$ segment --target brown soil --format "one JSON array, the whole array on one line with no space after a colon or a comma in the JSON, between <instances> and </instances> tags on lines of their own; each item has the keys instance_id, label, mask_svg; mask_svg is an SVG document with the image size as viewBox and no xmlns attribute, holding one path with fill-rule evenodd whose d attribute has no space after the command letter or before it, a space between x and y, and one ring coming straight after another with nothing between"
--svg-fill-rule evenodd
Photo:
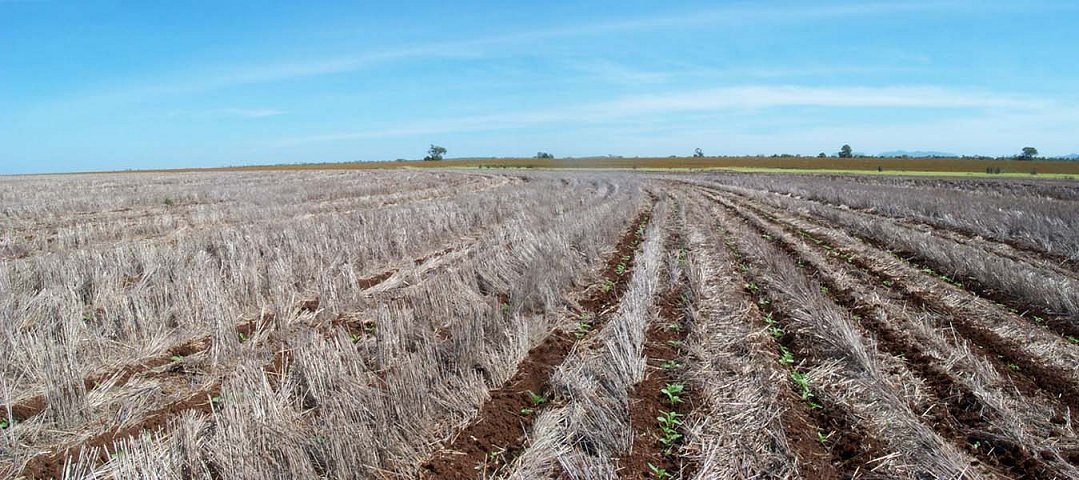
<instances>
[{"instance_id":1,"label":"brown soil","mask_svg":"<svg viewBox=\"0 0 1079 480\"><path fill-rule=\"evenodd\" d=\"M357 281L357 288L363 290L369 289L383 282L394 274L398 270L389 270L373 276L361 279Z\"/></svg>"},{"instance_id":2,"label":"brown soil","mask_svg":"<svg viewBox=\"0 0 1079 480\"><path fill-rule=\"evenodd\" d=\"M496 470L510 463L525 447L525 435L534 423L535 413L524 409L537 409L542 406L533 400L529 392L548 398L551 394L548 381L552 370L564 361L577 341L572 334L555 331L537 346L533 348L519 365L516 374L502 387L491 391L491 397L481 408L475 420L455 437L453 441L422 466L421 474L424 478L439 479L474 479L481 475L479 469ZM638 244L643 239L640 235L649 218L649 212L642 212L623 236L605 265L601 282L613 284L611 288L592 288L590 294L579 304L598 328L606 318L602 313L618 304L629 283ZM619 264L626 265L625 271L620 275L617 270Z\"/></svg>"},{"instance_id":3,"label":"brown soil","mask_svg":"<svg viewBox=\"0 0 1079 480\"><path fill-rule=\"evenodd\" d=\"M99 462L107 462L111 454L114 443L139 434L144 431L154 432L165 428L170 419L182 412L192 410L209 414L212 410L213 398L220 394L220 385L215 383L198 391L191 395L154 410L138 421L123 428L114 427L93 436L84 442L52 450L47 453L33 457L26 463L19 475L34 479L63 478L64 465L72 458L77 458L85 448L101 448Z\"/></svg>"},{"instance_id":4,"label":"brown soil","mask_svg":"<svg viewBox=\"0 0 1079 480\"><path fill-rule=\"evenodd\" d=\"M646 333L644 352L647 363L644 380L636 385L629 393L629 405L630 425L635 433L632 447L628 455L619 460L620 477L627 479L653 479L649 465L664 469L676 478L689 478L695 469L694 465L677 455L678 445L674 446L671 453L666 452L667 447L658 442L657 417L663 412L674 411L686 416L698 402L689 382L683 382L676 371L662 368L663 362L683 356L679 346L685 341L690 329L683 304L684 286L677 288L673 285L659 302L660 312L658 320L651 325ZM684 384L681 403L672 404L660 390L673 383ZM675 250L682 247L680 237L672 234L669 243Z\"/></svg>"}]
</instances>

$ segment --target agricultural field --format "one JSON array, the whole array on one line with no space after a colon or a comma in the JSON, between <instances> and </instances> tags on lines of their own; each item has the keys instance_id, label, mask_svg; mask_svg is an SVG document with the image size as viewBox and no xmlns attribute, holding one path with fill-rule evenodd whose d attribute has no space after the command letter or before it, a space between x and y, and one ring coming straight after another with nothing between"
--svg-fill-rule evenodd
<instances>
[{"instance_id":1,"label":"agricultural field","mask_svg":"<svg viewBox=\"0 0 1079 480\"><path fill-rule=\"evenodd\" d=\"M611 479L844 478L1079 479L1079 197L1079 184L1066 180L777 174L426 168L386 170L283 170L0 177L0 478L230 479L234 478Z\"/></svg>"}]
</instances>

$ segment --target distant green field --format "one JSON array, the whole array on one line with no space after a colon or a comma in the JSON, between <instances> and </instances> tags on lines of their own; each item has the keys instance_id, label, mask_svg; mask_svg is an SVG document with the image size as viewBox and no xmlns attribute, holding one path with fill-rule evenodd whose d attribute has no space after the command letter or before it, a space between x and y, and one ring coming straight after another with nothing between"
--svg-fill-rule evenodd
<instances>
[{"instance_id":1,"label":"distant green field","mask_svg":"<svg viewBox=\"0 0 1079 480\"><path fill-rule=\"evenodd\" d=\"M682 157L664 158L632 157L592 157L568 159L502 158L494 159L451 159L440 161L401 161L379 162L323 163L281 165L262 165L197 169L167 170L176 172L195 171L311 170L338 169L438 168L524 168L569 169L668 170L713 170L718 169L749 172L819 173L840 174L844 173L901 175L1070 178L1079 176L1079 161L1048 161L992 160L949 158L862 158L770 157ZM1001 173L987 174L987 168Z\"/></svg>"}]
</instances>

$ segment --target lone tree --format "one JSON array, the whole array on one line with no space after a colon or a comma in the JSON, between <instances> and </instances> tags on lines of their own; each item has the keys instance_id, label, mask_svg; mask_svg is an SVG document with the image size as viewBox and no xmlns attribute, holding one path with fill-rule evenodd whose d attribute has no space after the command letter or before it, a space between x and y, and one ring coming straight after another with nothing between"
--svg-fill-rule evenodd
<instances>
[{"instance_id":1,"label":"lone tree","mask_svg":"<svg viewBox=\"0 0 1079 480\"><path fill-rule=\"evenodd\" d=\"M826 158L827 156L827 154L823 152L821 152L816 156L819 158Z\"/></svg>"},{"instance_id":2,"label":"lone tree","mask_svg":"<svg viewBox=\"0 0 1079 480\"><path fill-rule=\"evenodd\" d=\"M693 157L698 158L704 157L704 154L701 148L696 148L694 153L693 156Z\"/></svg>"},{"instance_id":3,"label":"lone tree","mask_svg":"<svg viewBox=\"0 0 1079 480\"><path fill-rule=\"evenodd\" d=\"M848 144L843 145L837 155L841 158L852 158L853 156L852 147Z\"/></svg>"},{"instance_id":4,"label":"lone tree","mask_svg":"<svg viewBox=\"0 0 1079 480\"><path fill-rule=\"evenodd\" d=\"M1027 146L1022 149L1022 154L1018 157L1022 160L1031 160L1038 155L1038 150L1033 147Z\"/></svg>"},{"instance_id":5,"label":"lone tree","mask_svg":"<svg viewBox=\"0 0 1079 480\"><path fill-rule=\"evenodd\" d=\"M426 161L439 161L443 160L443 155L448 151L444 147L431 144L429 149L428 154L424 159Z\"/></svg>"},{"instance_id":6,"label":"lone tree","mask_svg":"<svg viewBox=\"0 0 1079 480\"><path fill-rule=\"evenodd\" d=\"M540 159L552 159L555 157L551 154L546 152L538 152L535 157L535 158Z\"/></svg>"}]
</instances>

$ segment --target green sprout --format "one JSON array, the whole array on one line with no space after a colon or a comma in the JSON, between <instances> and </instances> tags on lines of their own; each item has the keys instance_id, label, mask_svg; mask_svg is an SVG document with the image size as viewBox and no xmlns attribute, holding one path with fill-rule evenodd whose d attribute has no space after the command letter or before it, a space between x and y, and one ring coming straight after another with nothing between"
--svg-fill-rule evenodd
<instances>
[{"instance_id":1,"label":"green sprout","mask_svg":"<svg viewBox=\"0 0 1079 480\"><path fill-rule=\"evenodd\" d=\"M181 355L174 355L170 357L170 361L173 362L179 362L183 361L185 357Z\"/></svg>"},{"instance_id":2,"label":"green sprout","mask_svg":"<svg viewBox=\"0 0 1079 480\"><path fill-rule=\"evenodd\" d=\"M1079 344L1079 337L1069 335L1067 338L1070 343L1075 344Z\"/></svg>"},{"instance_id":3,"label":"green sprout","mask_svg":"<svg viewBox=\"0 0 1079 480\"><path fill-rule=\"evenodd\" d=\"M583 337L592 330L593 326L591 322L582 321L577 323L577 327L574 332L574 336L579 339Z\"/></svg>"},{"instance_id":4,"label":"green sprout","mask_svg":"<svg viewBox=\"0 0 1079 480\"><path fill-rule=\"evenodd\" d=\"M1014 363L1008 363L1007 367L1012 370L1014 371L1018 371L1020 370L1020 366L1018 364Z\"/></svg>"},{"instance_id":5,"label":"green sprout","mask_svg":"<svg viewBox=\"0 0 1079 480\"><path fill-rule=\"evenodd\" d=\"M793 364L794 360L794 357L792 352L782 345L779 346L781 354L779 361L781 364L788 365Z\"/></svg>"},{"instance_id":6,"label":"green sprout","mask_svg":"<svg viewBox=\"0 0 1079 480\"><path fill-rule=\"evenodd\" d=\"M780 328L776 326L771 326L773 327L769 327L769 332L773 337L778 339L784 335L784 331Z\"/></svg>"},{"instance_id":7,"label":"green sprout","mask_svg":"<svg viewBox=\"0 0 1079 480\"><path fill-rule=\"evenodd\" d=\"M660 412L660 416L656 417L662 429L673 429L683 424L678 418L685 416L674 411L669 412Z\"/></svg>"},{"instance_id":8,"label":"green sprout","mask_svg":"<svg viewBox=\"0 0 1079 480\"><path fill-rule=\"evenodd\" d=\"M661 368L667 370L678 369L682 367L680 363L674 360L668 360L661 363Z\"/></svg>"},{"instance_id":9,"label":"green sprout","mask_svg":"<svg viewBox=\"0 0 1079 480\"><path fill-rule=\"evenodd\" d=\"M661 479L671 478L672 476L666 469L656 466L651 463L647 463L648 467L654 478Z\"/></svg>"},{"instance_id":10,"label":"green sprout","mask_svg":"<svg viewBox=\"0 0 1079 480\"><path fill-rule=\"evenodd\" d=\"M748 290L753 291L757 291L759 290L759 286L754 282L749 282L744 285L744 287Z\"/></svg>"},{"instance_id":11,"label":"green sprout","mask_svg":"<svg viewBox=\"0 0 1079 480\"><path fill-rule=\"evenodd\" d=\"M242 332L239 332L238 335L239 342L242 343L246 342L247 339L248 341L248 337Z\"/></svg>"},{"instance_id":12,"label":"green sprout","mask_svg":"<svg viewBox=\"0 0 1079 480\"><path fill-rule=\"evenodd\" d=\"M533 407L539 406L547 402L549 400L545 396L536 393L531 390L527 390L527 394L529 398L529 400Z\"/></svg>"},{"instance_id":13,"label":"green sprout","mask_svg":"<svg viewBox=\"0 0 1079 480\"><path fill-rule=\"evenodd\" d=\"M9 421L9 419L5 418L4 419L0 419L0 430L4 430L9 428L12 424L13 422Z\"/></svg>"},{"instance_id":14,"label":"green sprout","mask_svg":"<svg viewBox=\"0 0 1079 480\"><path fill-rule=\"evenodd\" d=\"M804 400L809 401L813 395L812 395L808 378L808 376L804 373L796 371L791 371L790 376L792 380L801 390L801 398Z\"/></svg>"},{"instance_id":15,"label":"green sprout","mask_svg":"<svg viewBox=\"0 0 1079 480\"><path fill-rule=\"evenodd\" d=\"M828 434L827 436L822 434L818 429L817 434L817 438L820 444L822 445L826 445L826 443L830 437L831 437L834 432Z\"/></svg>"},{"instance_id":16,"label":"green sprout","mask_svg":"<svg viewBox=\"0 0 1079 480\"><path fill-rule=\"evenodd\" d=\"M683 402L680 395L684 390L684 385L679 383L668 383L660 392L667 396L669 402L673 405Z\"/></svg>"},{"instance_id":17,"label":"green sprout","mask_svg":"<svg viewBox=\"0 0 1079 480\"><path fill-rule=\"evenodd\" d=\"M610 291L614 286L614 282L607 278L601 286L602 289L604 293L606 293Z\"/></svg>"}]
</instances>

